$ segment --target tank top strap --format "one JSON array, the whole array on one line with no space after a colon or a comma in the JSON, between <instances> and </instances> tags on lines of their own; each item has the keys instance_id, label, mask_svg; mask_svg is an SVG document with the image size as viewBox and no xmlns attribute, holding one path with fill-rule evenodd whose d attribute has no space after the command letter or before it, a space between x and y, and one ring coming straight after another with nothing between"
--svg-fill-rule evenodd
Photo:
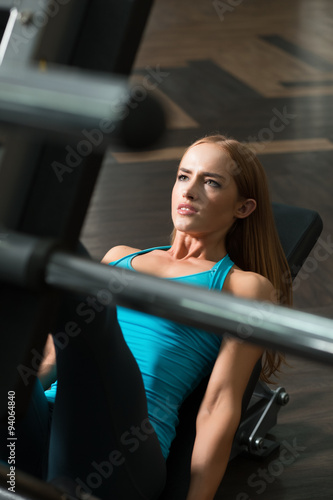
<instances>
[{"instance_id":1,"label":"tank top strap","mask_svg":"<svg viewBox=\"0 0 333 500\"><path fill-rule=\"evenodd\" d=\"M212 269L212 275L210 284L209 289L213 289L222 290L226 277L229 272L235 263L230 259L228 253L224 258L217 263Z\"/></svg>"},{"instance_id":2,"label":"tank top strap","mask_svg":"<svg viewBox=\"0 0 333 500\"><path fill-rule=\"evenodd\" d=\"M109 265L116 266L120 264L122 268L128 269L132 269L131 263L132 259L138 255L139 255L150 252L154 250L166 250L170 248L170 246L157 246L159 247L154 247L147 249L138 251L130 254L115 261L109 263Z\"/></svg>"}]
</instances>

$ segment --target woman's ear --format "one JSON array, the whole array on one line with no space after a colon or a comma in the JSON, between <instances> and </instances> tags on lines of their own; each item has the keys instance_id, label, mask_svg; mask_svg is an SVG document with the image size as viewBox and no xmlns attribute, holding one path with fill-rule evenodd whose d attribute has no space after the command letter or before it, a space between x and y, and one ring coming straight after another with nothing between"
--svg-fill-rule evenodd
<instances>
[{"instance_id":1,"label":"woman's ear","mask_svg":"<svg viewBox=\"0 0 333 500\"><path fill-rule=\"evenodd\" d=\"M237 208L236 213L236 217L239 218L243 218L241 219L248 217L256 208L257 204L255 200L253 199L247 199L243 201L242 201L239 207Z\"/></svg>"}]
</instances>

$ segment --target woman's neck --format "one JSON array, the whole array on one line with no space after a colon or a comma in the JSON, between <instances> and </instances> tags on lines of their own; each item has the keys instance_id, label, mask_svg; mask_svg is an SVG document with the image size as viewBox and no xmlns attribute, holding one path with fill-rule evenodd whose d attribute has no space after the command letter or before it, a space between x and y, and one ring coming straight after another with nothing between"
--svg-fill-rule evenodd
<instances>
[{"instance_id":1,"label":"woman's neck","mask_svg":"<svg viewBox=\"0 0 333 500\"><path fill-rule=\"evenodd\" d=\"M168 252L173 257L179 260L183 260L191 258L194 258L217 262L223 258L226 254L225 240L218 239L214 239L212 235L204 237L196 237L177 231L171 247Z\"/></svg>"}]
</instances>

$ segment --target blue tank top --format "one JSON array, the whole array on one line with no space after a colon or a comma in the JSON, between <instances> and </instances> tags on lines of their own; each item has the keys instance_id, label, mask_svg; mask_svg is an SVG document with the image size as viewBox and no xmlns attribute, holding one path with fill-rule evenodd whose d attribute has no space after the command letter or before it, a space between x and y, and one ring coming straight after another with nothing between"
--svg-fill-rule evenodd
<instances>
[{"instance_id":1,"label":"blue tank top","mask_svg":"<svg viewBox=\"0 0 333 500\"><path fill-rule=\"evenodd\" d=\"M193 327L187 326L161 318L152 316L138 311L117 307L118 320L125 339L139 366L142 376L147 398L149 417L159 439L164 457L167 458L172 440L174 439L178 422L178 411L183 401L212 369L221 345L222 337ZM210 270L195 274L167 279L210 289L222 290L226 276L234 264L227 254L223 259L214 265ZM133 257L157 249L166 251L169 247L156 247L131 254L110 264L122 268L133 270L132 263Z\"/></svg>"},{"instance_id":2,"label":"blue tank top","mask_svg":"<svg viewBox=\"0 0 333 500\"><path fill-rule=\"evenodd\" d=\"M175 436L178 422L178 411L185 398L190 394L203 378L211 372L221 345L222 337L197 328L187 326L161 318L152 316L141 312L121 307L117 307L118 320L125 339L139 366L142 376L147 398L148 410L150 421L154 428L159 440L164 457L167 458L171 443ZM227 254L223 259L214 265L210 270L190 275L165 279L211 289L221 290L227 275L234 264ZM147 253L153 250L169 250L170 246L153 248L134 253L109 264L111 265L133 270L132 263L133 258L140 254ZM44 393L50 402L54 402L57 388L57 381Z\"/></svg>"}]
</instances>

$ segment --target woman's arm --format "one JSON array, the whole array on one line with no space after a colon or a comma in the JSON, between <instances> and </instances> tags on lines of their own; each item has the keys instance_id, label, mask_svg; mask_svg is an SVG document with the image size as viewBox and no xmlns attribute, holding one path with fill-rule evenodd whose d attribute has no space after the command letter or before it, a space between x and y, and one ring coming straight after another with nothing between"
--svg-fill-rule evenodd
<instances>
[{"instance_id":1,"label":"woman's arm","mask_svg":"<svg viewBox=\"0 0 333 500\"><path fill-rule=\"evenodd\" d=\"M227 466L234 437L240 421L241 413L242 398L248 381L255 365L262 354L263 349L231 339L224 342L215 365L201 406L197 418L197 432L192 455L191 468L191 481L187 500L212 500L220 484Z\"/></svg>"},{"instance_id":2,"label":"woman's arm","mask_svg":"<svg viewBox=\"0 0 333 500\"><path fill-rule=\"evenodd\" d=\"M44 390L48 389L52 383L56 380L57 376L56 361L56 356L54 344L53 339L51 334L49 334L44 348L44 357L39 369L38 373L38 377L42 385Z\"/></svg>"},{"instance_id":3,"label":"woman's arm","mask_svg":"<svg viewBox=\"0 0 333 500\"><path fill-rule=\"evenodd\" d=\"M228 462L234 437L240 421L243 395L252 372L257 362L264 352L263 348L240 341L236 339L228 338L223 343L213 369L206 392L197 417L197 428L191 463L191 480L187 500L213 500L225 472ZM241 288L242 292L237 294L252 299L272 301L274 290L270 282L256 275L246 273L246 281ZM239 279L235 286L236 289L240 284Z\"/></svg>"}]
</instances>

